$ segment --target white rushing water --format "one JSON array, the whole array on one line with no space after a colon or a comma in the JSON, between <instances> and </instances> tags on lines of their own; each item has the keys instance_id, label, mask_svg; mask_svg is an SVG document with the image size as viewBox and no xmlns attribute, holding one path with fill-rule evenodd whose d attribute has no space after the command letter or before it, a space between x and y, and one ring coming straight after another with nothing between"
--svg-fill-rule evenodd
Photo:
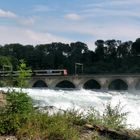
<instances>
[{"instance_id":1,"label":"white rushing water","mask_svg":"<svg viewBox=\"0 0 140 140\"><path fill-rule=\"evenodd\" d=\"M121 103L121 106L123 106L123 111L125 112L129 112L127 119L127 124L132 124L130 125L134 128L140 128L140 93L118 92L107 91L107 92L100 91L84 90L85 89L77 90L59 90L41 89L24 89L24 91L28 93L28 94L34 101L37 106L53 106L59 109L67 110L68 109L72 109L85 110L85 111L89 109L91 107L95 107L98 111L103 112L106 104L110 102L112 106L115 106ZM4 90L3 87L2 90Z\"/></svg>"}]
</instances>

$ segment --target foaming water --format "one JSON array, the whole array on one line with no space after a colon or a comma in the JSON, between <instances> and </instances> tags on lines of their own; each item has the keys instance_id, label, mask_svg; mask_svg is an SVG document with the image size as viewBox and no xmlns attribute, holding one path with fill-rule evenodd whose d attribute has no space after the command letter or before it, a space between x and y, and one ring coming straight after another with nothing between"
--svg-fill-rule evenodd
<instances>
[{"instance_id":1,"label":"foaming water","mask_svg":"<svg viewBox=\"0 0 140 140\"><path fill-rule=\"evenodd\" d=\"M123 106L123 112L129 112L127 119L127 124L129 124L134 128L140 128L140 94L125 92L118 92L106 91L108 92L101 91L83 90L85 89L77 90L59 90L41 89L24 89L22 90L28 93L28 94L33 100L36 106L53 106L59 109L67 110L68 109L76 109L81 110L86 112L90 107L94 107L97 110L102 113L104 111L106 103L111 103L112 106L115 106L121 103L121 106ZM5 88L1 88L1 90L8 90Z\"/></svg>"}]
</instances>

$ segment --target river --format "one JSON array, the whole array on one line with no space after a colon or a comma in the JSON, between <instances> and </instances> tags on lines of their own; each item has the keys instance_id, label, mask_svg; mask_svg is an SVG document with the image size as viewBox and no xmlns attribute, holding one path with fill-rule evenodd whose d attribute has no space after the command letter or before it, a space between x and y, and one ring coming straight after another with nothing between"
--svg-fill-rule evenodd
<instances>
[{"instance_id":1,"label":"river","mask_svg":"<svg viewBox=\"0 0 140 140\"><path fill-rule=\"evenodd\" d=\"M129 124L134 128L140 128L140 91L138 92L130 92L124 91L126 92L110 91L103 91L83 90L85 89L77 90L60 90L42 89L23 89L24 91L28 93L28 94L34 101L37 107L38 106L53 106L59 109L61 109L65 110L75 108L73 109L85 111L89 109L91 107L93 107L102 113L104 111L106 103L111 103L112 106L117 106L115 105L121 104L121 107L123 107L123 112L129 112L127 118L127 124ZM0 88L2 90L6 90L6 88Z\"/></svg>"}]
</instances>

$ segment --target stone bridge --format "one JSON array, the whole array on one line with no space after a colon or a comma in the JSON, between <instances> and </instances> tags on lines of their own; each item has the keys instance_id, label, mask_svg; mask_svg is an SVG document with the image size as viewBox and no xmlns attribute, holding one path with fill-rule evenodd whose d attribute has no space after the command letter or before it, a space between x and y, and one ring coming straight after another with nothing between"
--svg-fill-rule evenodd
<instances>
[{"instance_id":1,"label":"stone bridge","mask_svg":"<svg viewBox=\"0 0 140 140\"><path fill-rule=\"evenodd\" d=\"M112 75L111 74L109 75L77 75L59 76L34 76L29 79L29 87L46 87L51 89L58 88L74 88L79 89L83 88L88 89L94 89L111 90L140 90L140 74L126 75L120 75L116 74Z\"/></svg>"}]
</instances>

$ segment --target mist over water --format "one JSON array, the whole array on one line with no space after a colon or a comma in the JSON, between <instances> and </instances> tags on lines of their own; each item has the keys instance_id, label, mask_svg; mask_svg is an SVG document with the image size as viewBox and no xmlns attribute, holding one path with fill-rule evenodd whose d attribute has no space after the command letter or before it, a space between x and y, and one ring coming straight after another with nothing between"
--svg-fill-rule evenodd
<instances>
[{"instance_id":1,"label":"mist over water","mask_svg":"<svg viewBox=\"0 0 140 140\"><path fill-rule=\"evenodd\" d=\"M105 91L107 92L102 91L84 90L85 89L77 90L59 90L41 89L24 89L24 91L28 93L28 94L33 100L36 106L53 106L59 109L67 110L68 109L74 109L72 108L86 112L90 107L94 107L97 110L102 113L104 111L106 103L111 103L112 106L117 106L115 105L121 104L121 108L123 105L123 112L129 112L127 119L127 124L129 124L134 128L140 128L140 93L138 92L129 92Z\"/></svg>"}]
</instances>

